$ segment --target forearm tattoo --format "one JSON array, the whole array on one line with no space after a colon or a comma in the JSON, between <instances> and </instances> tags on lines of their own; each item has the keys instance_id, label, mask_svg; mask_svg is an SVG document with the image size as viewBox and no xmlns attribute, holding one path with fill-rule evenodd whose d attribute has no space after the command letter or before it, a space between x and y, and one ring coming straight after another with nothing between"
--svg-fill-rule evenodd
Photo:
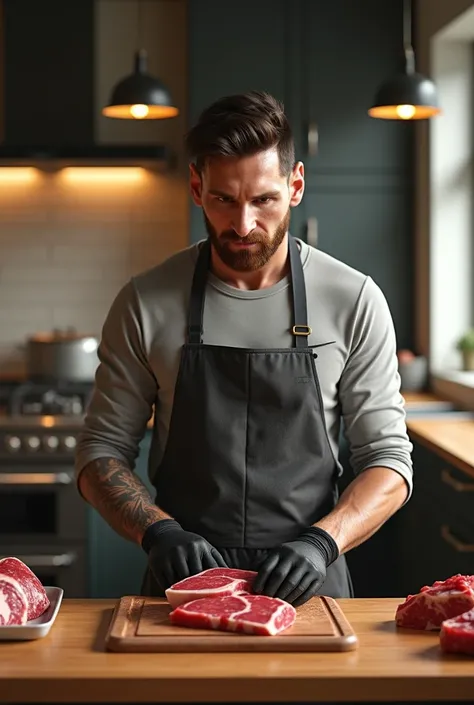
<instances>
[{"instance_id":1,"label":"forearm tattoo","mask_svg":"<svg viewBox=\"0 0 474 705\"><path fill-rule=\"evenodd\" d=\"M145 529L155 521L169 517L156 506L147 488L137 475L130 470L122 461L112 458L101 458L91 462L82 470L80 478L81 490L86 500L90 502L113 529L125 538L140 543Z\"/></svg>"}]
</instances>

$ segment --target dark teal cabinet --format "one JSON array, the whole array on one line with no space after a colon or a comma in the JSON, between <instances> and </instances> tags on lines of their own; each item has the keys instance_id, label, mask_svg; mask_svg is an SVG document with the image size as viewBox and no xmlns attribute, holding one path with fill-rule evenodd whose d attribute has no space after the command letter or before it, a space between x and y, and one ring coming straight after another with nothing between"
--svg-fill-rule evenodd
<instances>
[{"instance_id":1,"label":"dark teal cabinet","mask_svg":"<svg viewBox=\"0 0 474 705\"><path fill-rule=\"evenodd\" d=\"M253 89L267 90L280 99L284 99L288 74L288 21L291 14L290 4L284 0L240 0L232 3L219 0L190 0L188 4L189 62L189 90L188 99L190 120L194 121L204 107L220 97Z\"/></svg>"},{"instance_id":2,"label":"dark teal cabinet","mask_svg":"<svg viewBox=\"0 0 474 705\"><path fill-rule=\"evenodd\" d=\"M397 0L359 0L355 2L351 0L305 0L295 4L300 6L301 40L299 46L302 77L300 96L302 124L299 129L316 128L319 137L316 155L306 154L305 159L310 173L358 171L368 173L402 169L406 167L409 156L409 144L406 124L369 118L367 111L373 100L376 87L399 69L402 56L402 4Z\"/></svg>"},{"instance_id":3,"label":"dark teal cabinet","mask_svg":"<svg viewBox=\"0 0 474 705\"><path fill-rule=\"evenodd\" d=\"M410 229L409 215L406 205L408 195L406 185L401 181L383 186L376 184L374 179L366 178L365 183L358 185L352 177L340 178L338 187L324 185L324 181L316 179L308 187L305 209L308 217L317 219L318 248L371 277L381 287L389 305L400 347L409 346L411 338L412 274L411 242L406 236Z\"/></svg>"},{"instance_id":4,"label":"dark teal cabinet","mask_svg":"<svg viewBox=\"0 0 474 705\"><path fill-rule=\"evenodd\" d=\"M285 0L241 0L232 3L219 0L189 0L188 7L189 60L188 89L188 110L190 124L194 123L202 109L220 97L250 90L267 90L280 100L284 100L288 94L291 77L289 57L291 49L289 30L291 15L290 3ZM201 210L190 203L190 239L193 243L206 236Z\"/></svg>"},{"instance_id":5,"label":"dark teal cabinet","mask_svg":"<svg viewBox=\"0 0 474 705\"><path fill-rule=\"evenodd\" d=\"M93 598L118 598L124 595L133 594L140 594L141 584L146 566L146 555L140 547L124 539L111 529L98 513L91 508L89 512L89 584L88 597ZM151 439L151 431L148 431L142 442L136 468L136 472L147 485L154 498L154 493L147 477L147 469L148 455Z\"/></svg>"},{"instance_id":6,"label":"dark teal cabinet","mask_svg":"<svg viewBox=\"0 0 474 705\"><path fill-rule=\"evenodd\" d=\"M417 592L422 586L431 584L437 580L443 580L458 573L472 575L474 571L474 513L473 509L474 487L474 477L470 476L420 444L415 441L413 454L414 470L414 489L411 501L400 511L399 520L398 560L400 567L401 595Z\"/></svg>"},{"instance_id":7,"label":"dark teal cabinet","mask_svg":"<svg viewBox=\"0 0 474 705\"><path fill-rule=\"evenodd\" d=\"M413 459L414 475L414 487L411 499L373 536L363 544L348 553L347 558L357 597L403 597L418 592L422 586L431 584L437 580L443 580L458 573L472 575L474 571L474 479L419 443L414 441ZM349 450L345 440L341 439L341 460L346 472L339 483L342 492L352 478L349 462Z\"/></svg>"}]
</instances>

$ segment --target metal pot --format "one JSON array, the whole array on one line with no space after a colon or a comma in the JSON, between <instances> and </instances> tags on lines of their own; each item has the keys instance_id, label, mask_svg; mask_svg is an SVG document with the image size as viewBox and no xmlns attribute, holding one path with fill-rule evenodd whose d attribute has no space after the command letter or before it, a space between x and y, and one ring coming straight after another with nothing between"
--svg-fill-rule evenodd
<instances>
[{"instance_id":1,"label":"metal pot","mask_svg":"<svg viewBox=\"0 0 474 705\"><path fill-rule=\"evenodd\" d=\"M28 378L39 381L94 382L95 374L99 362L97 352L99 340L92 335L80 334L73 328L67 328L63 330L57 329L47 333L37 333L27 339L26 346L26 361Z\"/></svg>"}]
</instances>

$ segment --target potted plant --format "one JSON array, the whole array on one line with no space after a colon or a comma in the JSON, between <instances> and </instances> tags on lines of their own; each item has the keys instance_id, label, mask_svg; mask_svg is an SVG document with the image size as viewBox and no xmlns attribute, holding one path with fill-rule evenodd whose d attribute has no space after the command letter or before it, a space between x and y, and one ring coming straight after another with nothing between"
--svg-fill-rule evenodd
<instances>
[{"instance_id":1,"label":"potted plant","mask_svg":"<svg viewBox=\"0 0 474 705\"><path fill-rule=\"evenodd\" d=\"M457 342L457 349L461 352L463 359L463 369L466 371L474 371L474 328L467 331Z\"/></svg>"}]
</instances>

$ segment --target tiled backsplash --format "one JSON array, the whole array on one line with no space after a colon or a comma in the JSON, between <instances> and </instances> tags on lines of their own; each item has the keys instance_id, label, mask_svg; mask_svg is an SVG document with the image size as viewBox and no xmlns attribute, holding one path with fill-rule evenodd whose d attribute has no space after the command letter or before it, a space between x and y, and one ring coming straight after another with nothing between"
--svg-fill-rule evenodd
<instances>
[{"instance_id":1,"label":"tiled backsplash","mask_svg":"<svg viewBox=\"0 0 474 705\"><path fill-rule=\"evenodd\" d=\"M81 331L99 334L106 314L115 295L131 275L154 265L188 244L188 192L185 178L177 175L165 175L134 168L78 168L52 173L0 170L0 372L23 371L21 344L32 333L54 327L74 326Z\"/></svg>"}]
</instances>

